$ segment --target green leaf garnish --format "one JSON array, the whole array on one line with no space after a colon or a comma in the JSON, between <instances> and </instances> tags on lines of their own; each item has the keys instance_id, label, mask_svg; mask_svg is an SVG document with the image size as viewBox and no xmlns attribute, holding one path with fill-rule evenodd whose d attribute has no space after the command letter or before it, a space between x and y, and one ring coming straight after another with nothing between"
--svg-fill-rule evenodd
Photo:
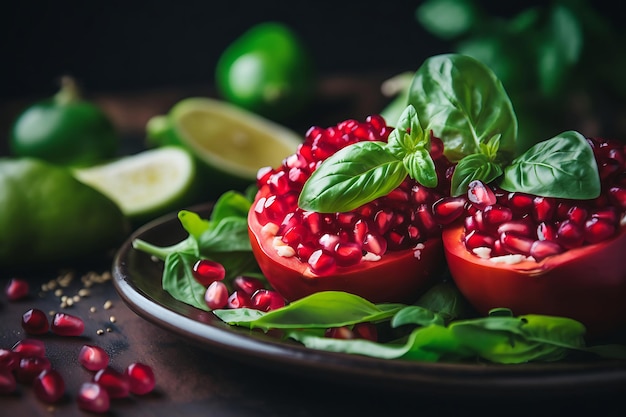
<instances>
[{"instance_id":1,"label":"green leaf garnish","mask_svg":"<svg viewBox=\"0 0 626 417\"><path fill-rule=\"evenodd\" d=\"M467 193L469 183L475 180L480 180L485 183L489 183L499 177L503 172L500 165L490 160L488 156L482 153L477 153L465 157L459 161L454 171L451 182L451 192L452 196L458 196Z\"/></svg>"},{"instance_id":2,"label":"green leaf garnish","mask_svg":"<svg viewBox=\"0 0 626 417\"><path fill-rule=\"evenodd\" d=\"M500 187L508 191L523 192L548 197L575 199L593 199L600 195L601 185L597 165L591 148L584 137L580 133L573 131L567 131L551 139L536 144L505 168Z\"/></svg>"}]
</instances>

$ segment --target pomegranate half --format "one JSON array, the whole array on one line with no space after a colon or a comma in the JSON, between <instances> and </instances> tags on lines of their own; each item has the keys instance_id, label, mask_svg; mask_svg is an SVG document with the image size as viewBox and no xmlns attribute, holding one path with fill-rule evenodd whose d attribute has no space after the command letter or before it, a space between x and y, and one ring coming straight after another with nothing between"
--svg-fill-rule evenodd
<instances>
[{"instance_id":1,"label":"pomegranate half","mask_svg":"<svg viewBox=\"0 0 626 417\"><path fill-rule=\"evenodd\" d=\"M372 115L364 121L348 120L327 128L312 127L294 154L285 158L281 166L259 170L257 184L259 190L248 216L249 233L253 252L262 271L274 289L290 302L316 292L333 290L349 292L363 297L373 302L413 302L444 267L444 259L440 225L432 208L433 203L445 195L449 187L445 174L450 164L443 155L441 142L434 138L431 144L431 153L441 180L437 188L425 188L409 178L386 196L380 197L349 212L321 213L300 209L298 199L305 182L323 161L339 150L353 143L365 141L387 141L392 128L387 126L382 116Z\"/></svg>"},{"instance_id":2,"label":"pomegranate half","mask_svg":"<svg viewBox=\"0 0 626 417\"><path fill-rule=\"evenodd\" d=\"M616 237L596 244L577 248L557 255L550 256L539 262L527 261L511 264L493 262L488 259L482 259L467 251L462 241L463 226L443 231L444 250L450 271L460 291L480 313L485 314L492 308L509 307L516 316L529 313L564 316L581 321L587 328L590 335L605 335L626 326L626 262L616 262L626 254L626 229L622 229Z\"/></svg>"},{"instance_id":3,"label":"pomegranate half","mask_svg":"<svg viewBox=\"0 0 626 417\"><path fill-rule=\"evenodd\" d=\"M361 296L374 303L391 302L414 302L442 270L444 259L441 238L431 238L416 248L399 251L388 252L377 261L365 261L353 266L344 267L338 266L332 274L324 276L314 275L307 264L294 257L286 257L279 255L274 246L274 235L259 223L253 210L250 210L248 217L249 232L253 253L263 273L272 287L290 302L317 292L334 290L348 292ZM261 189L256 198L253 207L267 190Z\"/></svg>"}]
</instances>

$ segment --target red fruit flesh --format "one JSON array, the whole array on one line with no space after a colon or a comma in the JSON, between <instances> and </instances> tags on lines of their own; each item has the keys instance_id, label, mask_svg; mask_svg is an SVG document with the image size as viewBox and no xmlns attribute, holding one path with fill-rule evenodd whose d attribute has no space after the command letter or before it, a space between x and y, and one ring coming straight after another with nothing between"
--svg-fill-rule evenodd
<instances>
[{"instance_id":1,"label":"red fruit flesh","mask_svg":"<svg viewBox=\"0 0 626 417\"><path fill-rule=\"evenodd\" d=\"M581 247L548 257L539 262L528 260L513 264L495 263L488 259L482 259L467 251L463 243L463 227L443 231L444 248L450 271L459 290L480 313L485 314L492 308L508 307L517 315L532 313L564 316L579 320L586 325L590 334L606 334L626 324L626 264L618 261L626 252L626 230L622 230L618 236L593 245Z\"/></svg>"},{"instance_id":2,"label":"red fruit flesh","mask_svg":"<svg viewBox=\"0 0 626 417\"><path fill-rule=\"evenodd\" d=\"M49 329L49 323L47 315L42 311L38 309L31 309L23 314L21 323L24 330L29 334L38 335L47 333Z\"/></svg>"},{"instance_id":3,"label":"red fruit flesh","mask_svg":"<svg viewBox=\"0 0 626 417\"><path fill-rule=\"evenodd\" d=\"M46 351L45 344L41 340L35 339L28 338L17 341L11 349L11 351L18 355L19 358L30 357L43 357L46 355Z\"/></svg>"},{"instance_id":4,"label":"red fruit flesh","mask_svg":"<svg viewBox=\"0 0 626 417\"><path fill-rule=\"evenodd\" d=\"M130 383L128 375L121 373L110 367L108 367L98 371L93 378L93 382L97 383L107 391L110 398L123 398L128 397L130 390Z\"/></svg>"},{"instance_id":5,"label":"red fruit flesh","mask_svg":"<svg viewBox=\"0 0 626 417\"><path fill-rule=\"evenodd\" d=\"M212 261L207 259L202 259L197 261L194 265L192 269L192 273L195 279L201 284L206 287L210 285L212 282L217 281L223 280L225 276L225 270L224 266L217 262Z\"/></svg>"},{"instance_id":6,"label":"red fruit flesh","mask_svg":"<svg viewBox=\"0 0 626 417\"><path fill-rule=\"evenodd\" d=\"M56 313L53 318L51 328L52 332L58 335L63 336L80 336L84 331L84 323L82 319L78 317L69 314L63 313Z\"/></svg>"},{"instance_id":7,"label":"red fruit flesh","mask_svg":"<svg viewBox=\"0 0 626 417\"><path fill-rule=\"evenodd\" d=\"M33 382L33 389L38 399L47 403L56 403L62 398L65 392L65 383L63 378L59 372L53 369L42 371Z\"/></svg>"},{"instance_id":8,"label":"red fruit flesh","mask_svg":"<svg viewBox=\"0 0 626 417\"><path fill-rule=\"evenodd\" d=\"M26 298L29 294L29 286L28 282L22 279L18 278L12 278L8 284L5 289L5 295L9 301L17 301Z\"/></svg>"},{"instance_id":9,"label":"red fruit flesh","mask_svg":"<svg viewBox=\"0 0 626 417\"><path fill-rule=\"evenodd\" d=\"M99 384L91 382L86 382L81 385L77 398L78 407L84 410L97 413L104 413L108 411L110 407L110 398L108 392L102 387Z\"/></svg>"},{"instance_id":10,"label":"red fruit flesh","mask_svg":"<svg viewBox=\"0 0 626 417\"><path fill-rule=\"evenodd\" d=\"M88 345L84 345L81 349L78 356L78 360L80 364L88 370L93 371L98 371L107 367L110 359L108 355L105 350L98 346Z\"/></svg>"},{"instance_id":11,"label":"red fruit flesh","mask_svg":"<svg viewBox=\"0 0 626 417\"><path fill-rule=\"evenodd\" d=\"M224 308L227 304L229 295L227 285L220 281L215 281L209 285L205 293L204 298L207 305L210 309L219 309Z\"/></svg>"},{"instance_id":12,"label":"red fruit flesh","mask_svg":"<svg viewBox=\"0 0 626 417\"><path fill-rule=\"evenodd\" d=\"M43 371L52 369L51 363L48 358L44 357L26 357L21 359L18 367L15 372L17 380L23 383L30 383Z\"/></svg>"},{"instance_id":13,"label":"red fruit flesh","mask_svg":"<svg viewBox=\"0 0 626 417\"><path fill-rule=\"evenodd\" d=\"M449 184L445 169L450 165L441 152L436 152L436 166L438 166L439 186L434 189L425 188L409 178L386 196L377 199L349 212L337 213L323 213L304 211L296 204L304 182L323 160L344 147L357 142L369 140L386 141L391 130L380 116L372 116L364 122L348 120L326 129L312 127L295 154L285 159L282 165L272 170L265 170L258 177L259 190L248 217L249 232L254 254L264 274L274 289L290 302L319 291L338 290L354 293L375 302L413 301L442 267L443 259L440 239L441 227L432 208L432 204L446 194ZM432 138L433 150L441 148L438 138ZM300 171L296 182L289 173L295 169ZM458 207L447 211L459 211Z\"/></svg>"},{"instance_id":14,"label":"red fruit flesh","mask_svg":"<svg viewBox=\"0 0 626 417\"><path fill-rule=\"evenodd\" d=\"M131 393L138 395L144 395L152 391L155 386L155 377L151 367L142 363L133 363L126 368L125 373L129 381L129 388Z\"/></svg>"}]
</instances>

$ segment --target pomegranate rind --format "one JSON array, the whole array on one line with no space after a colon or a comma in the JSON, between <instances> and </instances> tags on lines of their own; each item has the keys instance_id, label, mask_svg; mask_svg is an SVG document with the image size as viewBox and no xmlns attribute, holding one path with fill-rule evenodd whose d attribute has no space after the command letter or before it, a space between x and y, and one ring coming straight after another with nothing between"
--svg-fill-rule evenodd
<instances>
[{"instance_id":1,"label":"pomegranate rind","mask_svg":"<svg viewBox=\"0 0 626 417\"><path fill-rule=\"evenodd\" d=\"M515 315L538 314L569 317L585 324L589 336L605 336L626 327L626 263L622 261L626 250L626 228L622 228L618 236L596 244L570 250L547 258L539 262L528 260L513 264L495 263L487 259L482 259L468 252L462 242L463 226L443 231L444 251L451 275L459 290L474 308L481 314L487 314L490 309L502 307L510 308Z\"/></svg>"},{"instance_id":2,"label":"pomegranate rind","mask_svg":"<svg viewBox=\"0 0 626 417\"><path fill-rule=\"evenodd\" d=\"M444 262L443 246L440 238L431 238L418 248L386 253L377 261L364 261L355 266L337 268L336 272L327 276L318 276L312 273L307 265L294 257L285 257L278 254L272 244L273 237L263 236L261 224L257 221L254 209L256 200L248 214L248 230L253 253L261 270L272 287L288 301L294 301L317 292L328 291L343 291L360 296L374 303L396 302L401 303L410 303L415 301L434 281L443 270Z\"/></svg>"}]
</instances>

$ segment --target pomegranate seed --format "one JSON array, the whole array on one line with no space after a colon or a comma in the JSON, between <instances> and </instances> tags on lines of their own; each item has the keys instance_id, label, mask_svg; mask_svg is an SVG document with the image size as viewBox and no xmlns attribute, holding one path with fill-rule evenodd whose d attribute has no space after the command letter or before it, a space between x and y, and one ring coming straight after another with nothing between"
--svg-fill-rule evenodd
<instances>
[{"instance_id":1,"label":"pomegranate seed","mask_svg":"<svg viewBox=\"0 0 626 417\"><path fill-rule=\"evenodd\" d=\"M541 222L537 227L537 235L540 240L553 241L557 240L556 239L556 231L554 227L544 222Z\"/></svg>"},{"instance_id":2,"label":"pomegranate seed","mask_svg":"<svg viewBox=\"0 0 626 417\"><path fill-rule=\"evenodd\" d=\"M27 357L43 357L46 355L46 351L45 344L41 341L37 339L26 338L19 341L11 348L11 351L15 353L18 357L22 358Z\"/></svg>"},{"instance_id":3,"label":"pomegranate seed","mask_svg":"<svg viewBox=\"0 0 626 417\"><path fill-rule=\"evenodd\" d=\"M18 278L12 278L6 286L5 291L6 296L9 301L16 301L24 299L29 296L29 284L26 280Z\"/></svg>"},{"instance_id":4,"label":"pomegranate seed","mask_svg":"<svg viewBox=\"0 0 626 417\"><path fill-rule=\"evenodd\" d=\"M580 225L584 223L586 221L588 214L587 210L583 208L576 206L572 206L569 210L567 214L567 218L568 218L573 222Z\"/></svg>"},{"instance_id":5,"label":"pomegranate seed","mask_svg":"<svg viewBox=\"0 0 626 417\"><path fill-rule=\"evenodd\" d=\"M121 373L111 367L107 367L100 370L93 376L93 382L98 384L108 392L110 398L123 398L128 396L130 391L130 384L128 376L124 373Z\"/></svg>"},{"instance_id":6,"label":"pomegranate seed","mask_svg":"<svg viewBox=\"0 0 626 417\"><path fill-rule=\"evenodd\" d=\"M464 241L466 248L470 251L477 248L484 247L491 247L494 242L494 238L488 235L482 233L479 231L475 230L465 235Z\"/></svg>"},{"instance_id":7,"label":"pomegranate seed","mask_svg":"<svg viewBox=\"0 0 626 417\"><path fill-rule=\"evenodd\" d=\"M12 371L16 369L19 365L19 358L18 354L10 350L6 349L0 349L0 370L5 369Z\"/></svg>"},{"instance_id":8,"label":"pomegranate seed","mask_svg":"<svg viewBox=\"0 0 626 417\"><path fill-rule=\"evenodd\" d=\"M516 214L523 215L529 213L534 204L534 197L530 195L523 193L517 192L513 192L508 194L508 199L507 206L511 208Z\"/></svg>"},{"instance_id":9,"label":"pomegranate seed","mask_svg":"<svg viewBox=\"0 0 626 417\"><path fill-rule=\"evenodd\" d=\"M65 392L65 383L63 378L59 372L53 369L43 371L33 380L33 389L38 399L47 403L56 403L62 398Z\"/></svg>"},{"instance_id":10,"label":"pomegranate seed","mask_svg":"<svg viewBox=\"0 0 626 417\"><path fill-rule=\"evenodd\" d=\"M78 360L80 364L88 370L93 371L98 371L107 367L109 363L109 356L104 349L98 346L90 345L84 345L81 349L78 356Z\"/></svg>"},{"instance_id":11,"label":"pomegranate seed","mask_svg":"<svg viewBox=\"0 0 626 417\"><path fill-rule=\"evenodd\" d=\"M221 281L213 281L208 287L205 293L204 298L207 305L211 310L224 308L227 304L229 295L228 293L228 289L225 283Z\"/></svg>"},{"instance_id":12,"label":"pomegranate seed","mask_svg":"<svg viewBox=\"0 0 626 417\"><path fill-rule=\"evenodd\" d=\"M574 248L582 246L584 239L584 233L581 227L573 222L566 220L559 225L557 232L557 236L556 241L562 246L568 249Z\"/></svg>"},{"instance_id":13,"label":"pomegranate seed","mask_svg":"<svg viewBox=\"0 0 626 417\"><path fill-rule=\"evenodd\" d=\"M225 269L223 265L217 262L206 259L199 260L193 265L192 272L193 277L201 284L206 287L215 281L223 280L225 276Z\"/></svg>"},{"instance_id":14,"label":"pomegranate seed","mask_svg":"<svg viewBox=\"0 0 626 417\"><path fill-rule=\"evenodd\" d=\"M17 380L23 383L32 383L35 378L43 371L51 369L51 363L49 359L45 357L25 357L20 360L19 366L16 370L16 376Z\"/></svg>"},{"instance_id":15,"label":"pomegranate seed","mask_svg":"<svg viewBox=\"0 0 626 417\"><path fill-rule=\"evenodd\" d=\"M359 323L354 326L353 331L356 338L368 340L374 342L378 341L378 335L376 326L372 323Z\"/></svg>"},{"instance_id":16,"label":"pomegranate seed","mask_svg":"<svg viewBox=\"0 0 626 417\"><path fill-rule=\"evenodd\" d=\"M491 205L487 206L483 212L483 221L486 226L495 227L505 222L508 222L512 220L513 216L512 212L509 208L498 205Z\"/></svg>"},{"instance_id":17,"label":"pomegranate seed","mask_svg":"<svg viewBox=\"0 0 626 417\"><path fill-rule=\"evenodd\" d=\"M78 317L69 314L63 313L56 313L53 318L52 322L51 329L53 333L62 336L79 336L83 334L84 330L84 323L82 319Z\"/></svg>"},{"instance_id":18,"label":"pomegranate seed","mask_svg":"<svg viewBox=\"0 0 626 417\"><path fill-rule=\"evenodd\" d=\"M337 339L347 340L354 339L355 335L353 331L349 328L345 326L341 326L343 327L338 327L330 328L325 331L325 337Z\"/></svg>"},{"instance_id":19,"label":"pomegranate seed","mask_svg":"<svg viewBox=\"0 0 626 417\"><path fill-rule=\"evenodd\" d=\"M554 199L546 197L535 197L533 201L533 208L532 213L534 218L537 222L548 221L550 220L556 208L556 205Z\"/></svg>"},{"instance_id":20,"label":"pomegranate seed","mask_svg":"<svg viewBox=\"0 0 626 417\"><path fill-rule=\"evenodd\" d=\"M233 291L229 297L227 301L227 307L233 309L248 307L250 306L250 298L247 294L237 291Z\"/></svg>"},{"instance_id":21,"label":"pomegranate seed","mask_svg":"<svg viewBox=\"0 0 626 417\"><path fill-rule=\"evenodd\" d=\"M546 241L536 240L531 246L530 250L530 254L536 261L540 261L544 259L549 256L556 255L563 252L563 248L558 244L554 242L550 241Z\"/></svg>"},{"instance_id":22,"label":"pomegranate seed","mask_svg":"<svg viewBox=\"0 0 626 417\"><path fill-rule=\"evenodd\" d=\"M445 225L450 224L461 216L464 212L467 201L464 197L444 197L434 203L432 208L435 220L440 224Z\"/></svg>"},{"instance_id":23,"label":"pomegranate seed","mask_svg":"<svg viewBox=\"0 0 626 417\"><path fill-rule=\"evenodd\" d=\"M38 309L31 309L23 314L21 323L24 330L29 334L38 335L47 333L49 329L49 323L47 315L42 311Z\"/></svg>"},{"instance_id":24,"label":"pomegranate seed","mask_svg":"<svg viewBox=\"0 0 626 417\"><path fill-rule=\"evenodd\" d=\"M355 265L361 261L362 255L362 249L360 244L353 243L347 242L338 242L334 249L335 258L337 265L345 267L348 266Z\"/></svg>"},{"instance_id":25,"label":"pomegranate seed","mask_svg":"<svg viewBox=\"0 0 626 417\"><path fill-rule=\"evenodd\" d=\"M264 284L263 281L257 278L248 276L242 276L244 275L235 277L232 283L234 289L242 292L250 296L260 289L264 288Z\"/></svg>"},{"instance_id":26,"label":"pomegranate seed","mask_svg":"<svg viewBox=\"0 0 626 417\"><path fill-rule=\"evenodd\" d=\"M107 391L97 383L89 382L84 382L80 388L77 397L78 407L86 411L98 413L104 413L108 411L110 407L110 397Z\"/></svg>"},{"instance_id":27,"label":"pomegranate seed","mask_svg":"<svg viewBox=\"0 0 626 417\"><path fill-rule=\"evenodd\" d=\"M17 383L15 377L13 373L10 369L4 368L0 368L0 394L9 394L15 392L17 388Z\"/></svg>"},{"instance_id":28,"label":"pomegranate seed","mask_svg":"<svg viewBox=\"0 0 626 417\"><path fill-rule=\"evenodd\" d=\"M626 187L622 186L616 186L610 188L608 192L609 197L615 206L622 210L626 210Z\"/></svg>"},{"instance_id":29,"label":"pomegranate seed","mask_svg":"<svg viewBox=\"0 0 626 417\"><path fill-rule=\"evenodd\" d=\"M496 197L493 191L486 185L482 181L474 180L469 183L467 196L469 201L476 206L481 209L496 203Z\"/></svg>"},{"instance_id":30,"label":"pomegranate seed","mask_svg":"<svg viewBox=\"0 0 626 417\"><path fill-rule=\"evenodd\" d=\"M332 274L336 269L336 263L334 258L329 254L321 249L318 249L312 253L308 260L308 264L312 272L318 275L325 275Z\"/></svg>"},{"instance_id":31,"label":"pomegranate seed","mask_svg":"<svg viewBox=\"0 0 626 417\"><path fill-rule=\"evenodd\" d=\"M514 233L523 236L528 237L532 236L534 232L532 222L527 218L517 220L513 220L503 223L498 226L497 230L498 236L505 232Z\"/></svg>"},{"instance_id":32,"label":"pomegranate seed","mask_svg":"<svg viewBox=\"0 0 626 417\"><path fill-rule=\"evenodd\" d=\"M615 234L616 230L614 223L612 223L606 220L598 218L592 218L586 222L584 228L584 239L591 244L598 243L607 239L611 237Z\"/></svg>"},{"instance_id":33,"label":"pomegranate seed","mask_svg":"<svg viewBox=\"0 0 626 417\"><path fill-rule=\"evenodd\" d=\"M265 312L274 310L285 306L285 300L277 292L270 290L264 289L260 289L255 292L251 298L251 307L258 310L265 311Z\"/></svg>"},{"instance_id":34,"label":"pomegranate seed","mask_svg":"<svg viewBox=\"0 0 626 417\"><path fill-rule=\"evenodd\" d=\"M126 368L125 373L129 381L129 389L131 393L138 395L144 395L150 392L154 389L156 381L152 368L145 364L136 362L131 364Z\"/></svg>"},{"instance_id":35,"label":"pomegranate seed","mask_svg":"<svg viewBox=\"0 0 626 417\"><path fill-rule=\"evenodd\" d=\"M515 253L526 255L530 255L532 245L534 241L531 239L521 236L516 235L512 233L503 233L500 238L500 240L504 246L506 248Z\"/></svg>"}]
</instances>

